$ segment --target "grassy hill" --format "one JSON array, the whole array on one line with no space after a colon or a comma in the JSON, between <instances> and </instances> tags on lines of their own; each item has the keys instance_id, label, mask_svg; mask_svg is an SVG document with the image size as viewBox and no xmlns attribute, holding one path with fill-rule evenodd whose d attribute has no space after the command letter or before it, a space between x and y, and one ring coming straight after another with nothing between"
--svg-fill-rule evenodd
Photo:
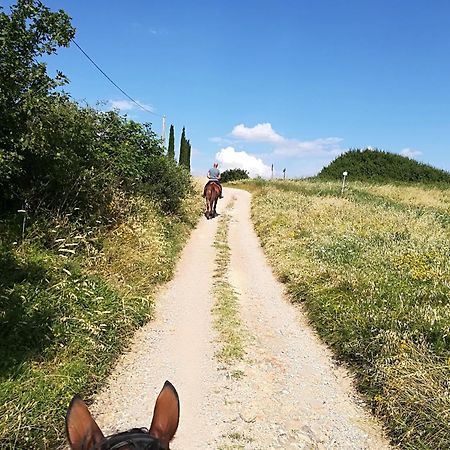
<instances>
[{"instance_id":1,"label":"grassy hill","mask_svg":"<svg viewBox=\"0 0 450 450\"><path fill-rule=\"evenodd\" d=\"M444 182L450 183L450 173L416 161L400 155L378 150L364 150L354 149L338 157L320 172L317 177L324 180L341 179L343 171L347 171L352 180L371 181L375 181L382 182L386 181L435 183Z\"/></svg>"}]
</instances>

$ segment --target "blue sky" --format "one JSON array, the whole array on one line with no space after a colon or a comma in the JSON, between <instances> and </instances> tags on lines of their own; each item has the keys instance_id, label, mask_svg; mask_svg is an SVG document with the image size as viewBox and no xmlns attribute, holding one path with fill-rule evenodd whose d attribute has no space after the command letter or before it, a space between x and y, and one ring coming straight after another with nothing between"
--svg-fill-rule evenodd
<instances>
[{"instance_id":1,"label":"blue sky","mask_svg":"<svg viewBox=\"0 0 450 450\"><path fill-rule=\"evenodd\" d=\"M446 0L340 0L251 0L141 1L97 0L93 1L47 0L45 4L54 9L62 8L72 17L78 43L113 80L134 98L174 124L178 141L183 125L193 147L192 167L195 174L204 174L215 159L224 169L234 166L246 167L253 174L267 175L270 165L274 164L276 176L286 167L288 178L315 174L339 154L350 148L375 147L408 156L450 171L450 2ZM136 120L152 122L155 132L161 133L161 118L131 107L124 96L99 73L74 45L49 59L49 73L61 69L72 82L65 88L76 99L94 105L98 100L105 101L105 107L120 106L123 113Z\"/></svg>"}]
</instances>

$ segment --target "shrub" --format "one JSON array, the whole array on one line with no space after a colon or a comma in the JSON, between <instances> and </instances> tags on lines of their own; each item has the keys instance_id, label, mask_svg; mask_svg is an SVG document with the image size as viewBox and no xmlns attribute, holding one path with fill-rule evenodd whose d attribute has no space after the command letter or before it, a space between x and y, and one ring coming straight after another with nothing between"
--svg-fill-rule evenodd
<instances>
[{"instance_id":1,"label":"shrub","mask_svg":"<svg viewBox=\"0 0 450 450\"><path fill-rule=\"evenodd\" d=\"M148 164L146 173L143 178L144 183L142 189L154 198L161 206L164 211L171 213L176 213L179 209L186 194L193 192L192 180L190 174L186 168L177 166L175 161L163 156L159 156L151 159Z\"/></svg>"},{"instance_id":2,"label":"shrub","mask_svg":"<svg viewBox=\"0 0 450 450\"><path fill-rule=\"evenodd\" d=\"M249 174L248 171L241 169L229 169L224 171L221 175L221 182L225 183L226 182L235 181L249 178Z\"/></svg>"},{"instance_id":3,"label":"shrub","mask_svg":"<svg viewBox=\"0 0 450 450\"><path fill-rule=\"evenodd\" d=\"M163 157L164 153L159 139L148 124L140 124L120 116L115 112L99 112L89 107L81 107L66 96L57 95L46 98L35 111L32 127L22 136L21 145L16 147L19 158L19 168L15 173L8 173L8 189L2 190L3 209L20 209L26 204L30 211L52 210L61 213L77 208L81 214L108 213L114 191L120 190L126 193L148 192L167 212L175 213L186 193L190 188L190 176L184 169L176 166L175 162Z\"/></svg>"},{"instance_id":4,"label":"shrub","mask_svg":"<svg viewBox=\"0 0 450 450\"><path fill-rule=\"evenodd\" d=\"M160 140L152 130L150 124L141 124L125 118L114 112L99 112L89 107L81 107L64 94L56 93L53 89L66 83L66 77L59 71L54 79L48 75L42 57L54 54L59 46L68 46L75 33L68 16L62 11L52 12L38 0L23 0L12 6L8 15L0 6L0 52L2 56L0 63L0 116L0 212L26 208L29 212L51 211L59 214L76 210L84 216L108 213L114 192L118 190L128 194L146 191L168 212L175 212L190 184L183 170L164 163L160 158L164 152Z\"/></svg>"}]
</instances>

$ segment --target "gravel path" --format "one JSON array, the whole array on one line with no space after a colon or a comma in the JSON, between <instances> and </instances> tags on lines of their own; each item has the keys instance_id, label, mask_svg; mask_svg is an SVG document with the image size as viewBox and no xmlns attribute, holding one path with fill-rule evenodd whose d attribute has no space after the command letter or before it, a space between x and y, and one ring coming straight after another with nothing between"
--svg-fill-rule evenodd
<instances>
[{"instance_id":1,"label":"gravel path","mask_svg":"<svg viewBox=\"0 0 450 450\"><path fill-rule=\"evenodd\" d=\"M174 278L158 295L155 320L137 332L129 349L120 359L108 383L91 409L104 433L112 433L136 426L149 426L155 399L165 380L169 379L177 387L181 403L180 427L171 447L175 449L268 449L272 448L303 449L390 449L379 426L367 413L356 396L348 373L333 364L331 354L310 329L300 310L289 304L285 297L283 287L274 277L266 261L250 221L250 193L226 188L218 210L222 211L233 196L236 200L230 211L229 243L231 250L229 279L239 295L241 316L246 332L246 358L230 367L220 367L214 357L217 336L212 327L211 308L213 304L212 291L215 251L212 245L217 228L218 219L210 221L202 219L183 252Z\"/></svg>"}]
</instances>

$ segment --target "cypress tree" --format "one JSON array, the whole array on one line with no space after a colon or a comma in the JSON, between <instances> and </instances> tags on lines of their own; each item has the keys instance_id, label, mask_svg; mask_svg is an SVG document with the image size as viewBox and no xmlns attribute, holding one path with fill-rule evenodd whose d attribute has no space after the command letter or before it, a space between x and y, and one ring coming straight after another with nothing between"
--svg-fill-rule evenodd
<instances>
[{"instance_id":1,"label":"cypress tree","mask_svg":"<svg viewBox=\"0 0 450 450\"><path fill-rule=\"evenodd\" d=\"M172 124L170 127L169 137L168 150L167 155L169 159L175 159L175 155L174 144L175 146L174 137L174 127Z\"/></svg>"},{"instance_id":2,"label":"cypress tree","mask_svg":"<svg viewBox=\"0 0 450 450\"><path fill-rule=\"evenodd\" d=\"M185 167L190 171L191 148L191 146L190 141L186 139L185 130L184 126L183 129L181 137L180 146L179 165L181 165Z\"/></svg>"},{"instance_id":3,"label":"cypress tree","mask_svg":"<svg viewBox=\"0 0 450 450\"><path fill-rule=\"evenodd\" d=\"M179 165L186 165L186 151L187 151L186 147L185 128L184 126L183 128L180 143L179 161Z\"/></svg>"},{"instance_id":4,"label":"cypress tree","mask_svg":"<svg viewBox=\"0 0 450 450\"><path fill-rule=\"evenodd\" d=\"M190 140L187 140L186 147L187 147L186 156L186 166L190 173L191 167L191 147Z\"/></svg>"}]
</instances>

